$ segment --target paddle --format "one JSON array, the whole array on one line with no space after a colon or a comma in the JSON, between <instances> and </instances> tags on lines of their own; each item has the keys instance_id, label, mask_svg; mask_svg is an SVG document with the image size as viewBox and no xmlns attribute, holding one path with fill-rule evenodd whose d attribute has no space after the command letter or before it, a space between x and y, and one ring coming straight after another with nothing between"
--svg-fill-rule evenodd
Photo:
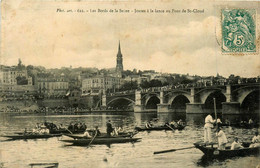
<instances>
[{"instance_id":1,"label":"paddle","mask_svg":"<svg viewBox=\"0 0 260 168\"><path fill-rule=\"evenodd\" d=\"M96 138L97 134L97 129L96 132L94 136L90 142L87 147L89 147L95 138Z\"/></svg>"},{"instance_id":2,"label":"paddle","mask_svg":"<svg viewBox=\"0 0 260 168\"><path fill-rule=\"evenodd\" d=\"M166 124L165 125L171 129L173 131L175 131L170 125Z\"/></svg>"},{"instance_id":3,"label":"paddle","mask_svg":"<svg viewBox=\"0 0 260 168\"><path fill-rule=\"evenodd\" d=\"M175 149L166 150L154 152L154 154L158 154L171 152L175 152L176 151L188 149L195 148L195 146L190 146L192 147L187 147L183 148Z\"/></svg>"}]
</instances>

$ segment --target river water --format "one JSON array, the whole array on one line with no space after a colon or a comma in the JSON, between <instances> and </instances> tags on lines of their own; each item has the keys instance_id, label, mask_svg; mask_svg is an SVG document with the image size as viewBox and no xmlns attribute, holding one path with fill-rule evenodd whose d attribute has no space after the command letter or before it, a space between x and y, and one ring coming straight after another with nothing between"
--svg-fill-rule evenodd
<instances>
[{"instance_id":1,"label":"river water","mask_svg":"<svg viewBox=\"0 0 260 168\"><path fill-rule=\"evenodd\" d=\"M240 157L220 161L216 160L210 161L203 159L203 153L197 149L193 148L164 154L154 155L153 152L163 150L193 146L193 143L198 141L203 140L203 124L205 115L197 114L190 115L183 113L167 113L163 114L149 113L98 113L91 113L80 115L37 115L33 114L21 115L8 113L4 114L0 114L0 135L7 135L22 131L26 128L30 129L34 127L36 123L41 123L45 121L52 122L56 124L62 123L67 125L71 122L85 122L89 128L93 128L98 125L103 133L106 129L106 122L111 119L113 126L122 126L126 129L132 130L136 126L144 125L144 123L153 118L159 118L158 125L167 121L182 119L187 122L187 127L181 131L162 131L140 132L134 137L142 138L141 142L120 144L113 144L109 146L103 145L93 145L89 147L67 146L56 137L47 139L30 140L2 141L6 140L1 136L0 149L0 168L8 167L9 168L28 168L30 163L41 162L58 162L60 168L83 168L87 167L102 168L113 168L117 167L122 168L130 168L134 167L139 168L153 168L163 167L163 168L178 167L248 167L246 168L260 166L260 158L256 156ZM241 141L249 141L253 136L256 129L250 129L223 128L230 142L232 142L234 136L238 136ZM228 117L230 121L241 119L241 116L222 116L222 118Z\"/></svg>"}]
</instances>

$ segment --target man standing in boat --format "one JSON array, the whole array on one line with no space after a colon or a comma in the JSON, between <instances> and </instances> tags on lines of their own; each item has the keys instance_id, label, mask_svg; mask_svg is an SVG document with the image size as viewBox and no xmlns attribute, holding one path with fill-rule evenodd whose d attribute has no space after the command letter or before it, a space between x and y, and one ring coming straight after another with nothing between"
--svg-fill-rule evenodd
<instances>
[{"instance_id":1,"label":"man standing in boat","mask_svg":"<svg viewBox=\"0 0 260 168\"><path fill-rule=\"evenodd\" d=\"M111 125L111 120L108 120L107 125L106 123L107 129L107 136L109 136L110 138L112 131L113 133L112 123Z\"/></svg>"},{"instance_id":2,"label":"man standing in boat","mask_svg":"<svg viewBox=\"0 0 260 168\"><path fill-rule=\"evenodd\" d=\"M214 126L213 124L215 123L215 119L214 121L212 117L209 113L209 115L207 115L205 119L204 132L204 143L212 143L212 139L211 130Z\"/></svg>"}]
</instances>

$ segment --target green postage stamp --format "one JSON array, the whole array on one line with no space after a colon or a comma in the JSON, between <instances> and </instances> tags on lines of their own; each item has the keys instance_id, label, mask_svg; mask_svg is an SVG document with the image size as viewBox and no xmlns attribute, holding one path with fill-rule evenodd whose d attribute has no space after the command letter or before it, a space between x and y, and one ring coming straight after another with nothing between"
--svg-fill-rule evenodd
<instances>
[{"instance_id":1,"label":"green postage stamp","mask_svg":"<svg viewBox=\"0 0 260 168\"><path fill-rule=\"evenodd\" d=\"M254 9L222 9L221 15L222 37L222 53L252 53L256 52L256 10Z\"/></svg>"}]
</instances>

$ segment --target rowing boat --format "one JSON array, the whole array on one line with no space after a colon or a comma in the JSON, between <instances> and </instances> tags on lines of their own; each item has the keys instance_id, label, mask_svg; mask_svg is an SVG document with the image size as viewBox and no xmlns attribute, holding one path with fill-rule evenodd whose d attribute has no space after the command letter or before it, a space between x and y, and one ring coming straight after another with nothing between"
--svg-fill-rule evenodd
<instances>
[{"instance_id":1,"label":"rowing boat","mask_svg":"<svg viewBox=\"0 0 260 168\"><path fill-rule=\"evenodd\" d=\"M55 134L53 135L58 134L68 134L68 133L72 132L73 134L77 134L84 133L85 129L84 131L80 130L76 131L71 131L69 132L68 129L60 129L56 130L52 130L51 129L50 134ZM23 132L15 132L15 134L22 135L25 133ZM34 134L31 130L30 132L26 132L29 134Z\"/></svg>"},{"instance_id":2,"label":"rowing boat","mask_svg":"<svg viewBox=\"0 0 260 168\"><path fill-rule=\"evenodd\" d=\"M141 140L141 138L136 138L120 137L116 137L104 138L100 138L96 137L92 142L92 144L109 144L120 143L137 142ZM73 144L74 145L80 146L84 146L89 145L92 139L90 138L86 139L78 139L60 140L60 141Z\"/></svg>"},{"instance_id":3,"label":"rowing boat","mask_svg":"<svg viewBox=\"0 0 260 168\"><path fill-rule=\"evenodd\" d=\"M25 134L23 135L4 135L3 137L9 138L9 139L13 140L28 139L35 139L48 138L61 136L61 134Z\"/></svg>"},{"instance_id":4,"label":"rowing boat","mask_svg":"<svg viewBox=\"0 0 260 168\"><path fill-rule=\"evenodd\" d=\"M125 133L119 133L118 135L114 136L111 137L132 137L138 133L139 132L127 132ZM63 135L76 139L87 139L87 137L82 134L63 134ZM108 138L107 134L105 133L100 133L102 134L96 137L98 138Z\"/></svg>"},{"instance_id":5,"label":"rowing boat","mask_svg":"<svg viewBox=\"0 0 260 168\"><path fill-rule=\"evenodd\" d=\"M71 132L76 134L79 133L83 133L86 131L84 130L71 130L60 128L62 129L55 129L57 130L53 129L55 130L50 130L51 135L52 134L56 134L69 133Z\"/></svg>"},{"instance_id":6,"label":"rowing boat","mask_svg":"<svg viewBox=\"0 0 260 168\"><path fill-rule=\"evenodd\" d=\"M134 128L138 131L145 131L160 130L173 130L171 129L181 130L185 128L185 126L179 125L176 127L171 125L170 127L165 125L165 126L150 127L149 128L143 127L136 127Z\"/></svg>"},{"instance_id":7,"label":"rowing boat","mask_svg":"<svg viewBox=\"0 0 260 168\"><path fill-rule=\"evenodd\" d=\"M202 151L207 158L218 158L223 159L238 156L256 155L259 155L260 147L257 147L249 148L250 143L244 143L242 144L244 148L233 150L230 149L230 145L228 148L227 146L225 150L219 150L215 147L211 146L206 146L205 144L201 143L194 143L195 148L196 148Z\"/></svg>"}]
</instances>

